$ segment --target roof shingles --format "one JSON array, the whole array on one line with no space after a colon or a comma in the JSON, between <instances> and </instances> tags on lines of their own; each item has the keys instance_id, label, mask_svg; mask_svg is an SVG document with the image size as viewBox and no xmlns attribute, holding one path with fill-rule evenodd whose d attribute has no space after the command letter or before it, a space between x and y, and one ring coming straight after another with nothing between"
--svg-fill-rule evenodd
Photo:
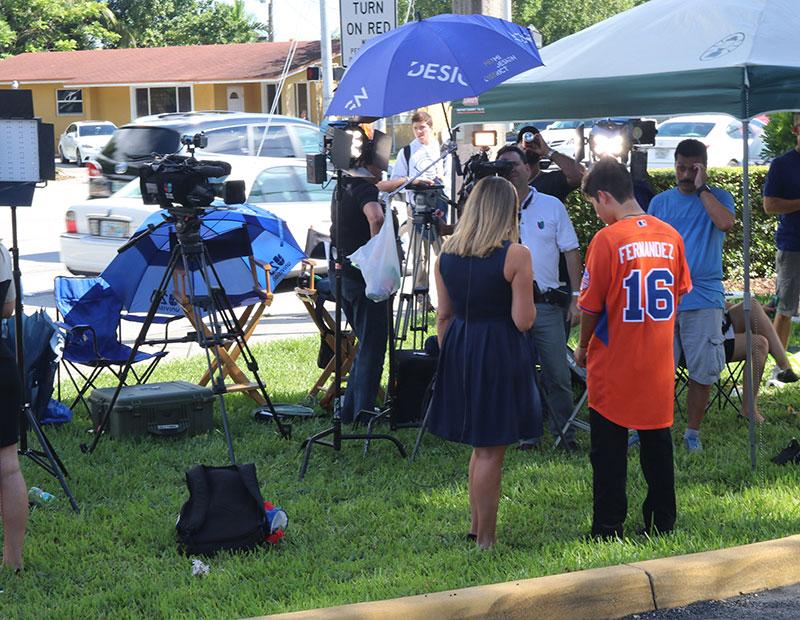
<instances>
[{"instance_id":1,"label":"roof shingles","mask_svg":"<svg viewBox=\"0 0 800 620\"><path fill-rule=\"evenodd\" d=\"M143 48L86 50L80 51L25 53L0 61L0 82L58 82L87 85L185 82L190 83L271 80L279 79L291 42L265 42L259 43ZM320 41L298 42L290 73L320 60ZM338 53L338 40L334 44L334 53Z\"/></svg>"}]
</instances>

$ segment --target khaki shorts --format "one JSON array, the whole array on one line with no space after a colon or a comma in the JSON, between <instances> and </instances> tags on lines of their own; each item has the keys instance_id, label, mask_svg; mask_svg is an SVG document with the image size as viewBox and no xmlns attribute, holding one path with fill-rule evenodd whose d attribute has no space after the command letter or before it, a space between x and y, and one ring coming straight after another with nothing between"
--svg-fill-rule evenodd
<instances>
[{"instance_id":1,"label":"khaki shorts","mask_svg":"<svg viewBox=\"0 0 800 620\"><path fill-rule=\"evenodd\" d=\"M777 312L783 315L792 316L797 315L800 298L800 251L792 251L778 250L776 256L776 294L778 298Z\"/></svg>"},{"instance_id":2,"label":"khaki shorts","mask_svg":"<svg viewBox=\"0 0 800 620\"><path fill-rule=\"evenodd\" d=\"M676 364L683 358L690 379L701 385L712 385L719 379L719 375L725 364L724 337L722 333L723 308L703 308L705 309L678 311L675 326L674 348Z\"/></svg>"}]
</instances>

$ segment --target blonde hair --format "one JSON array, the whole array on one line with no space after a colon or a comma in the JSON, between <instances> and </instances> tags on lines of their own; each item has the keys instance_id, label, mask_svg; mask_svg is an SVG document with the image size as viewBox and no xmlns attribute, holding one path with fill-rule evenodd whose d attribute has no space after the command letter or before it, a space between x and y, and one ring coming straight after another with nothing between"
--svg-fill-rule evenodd
<instances>
[{"instance_id":1,"label":"blonde hair","mask_svg":"<svg viewBox=\"0 0 800 620\"><path fill-rule=\"evenodd\" d=\"M503 241L517 242L518 238L518 222L519 200L514 186L506 179L499 177L486 177L475 184L467 200L461 217L453 235L445 241L442 251L464 257L472 256L479 257L486 257L494 250L502 246Z\"/></svg>"}]
</instances>

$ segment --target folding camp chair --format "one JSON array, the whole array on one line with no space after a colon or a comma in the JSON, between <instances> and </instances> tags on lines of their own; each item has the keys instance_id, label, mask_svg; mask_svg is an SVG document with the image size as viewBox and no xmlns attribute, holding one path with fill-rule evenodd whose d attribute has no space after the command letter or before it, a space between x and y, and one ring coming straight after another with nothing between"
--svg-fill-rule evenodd
<instances>
[{"instance_id":1,"label":"folding camp chair","mask_svg":"<svg viewBox=\"0 0 800 620\"><path fill-rule=\"evenodd\" d=\"M122 369L127 362L132 349L120 341L120 322L122 310L122 303L111 288L100 278L66 277L60 276L55 279L54 291L56 303L58 326L65 331L65 339L62 360L70 380L77 391L77 396L70 406L72 410L79 401L89 408L84 397L88 390L96 387L95 382L104 369L109 369L119 380ZM133 363L148 362L142 372L131 367L131 374L137 383L146 383L160 360L167 354L164 349L151 353L138 351L134 358Z\"/></svg>"},{"instance_id":2,"label":"folding camp chair","mask_svg":"<svg viewBox=\"0 0 800 620\"><path fill-rule=\"evenodd\" d=\"M335 321L328 311L324 308L323 303L326 299L334 299L328 285L324 290L317 290L314 274L313 264L309 261L303 261L303 274L299 281L308 280L306 285L295 288L296 295L304 305L308 313L320 332L321 342L325 344L331 354L327 362L321 360L324 366L320 375L310 389L304 401L309 404L315 403L319 393L324 392L318 403L324 408L329 408L335 392L335 386L332 381L326 388L326 383L332 378L335 368L335 359L333 355L335 347ZM350 330L342 331L342 358L341 371L343 378L347 375L354 361L357 350L355 335Z\"/></svg>"},{"instance_id":3,"label":"folding camp chair","mask_svg":"<svg viewBox=\"0 0 800 620\"><path fill-rule=\"evenodd\" d=\"M726 362L726 367L715 384L705 410L707 412L715 402L719 412L726 405L730 405L737 413L741 413L741 407L743 396L738 384L742 377L745 361ZM675 381L675 405L679 412L683 413L681 398L683 394L688 388L688 371L682 358L676 368Z\"/></svg>"},{"instance_id":4,"label":"folding camp chair","mask_svg":"<svg viewBox=\"0 0 800 620\"><path fill-rule=\"evenodd\" d=\"M246 229L241 227L204 242L212 259L219 261L231 259L244 261L248 269L247 289L235 292L227 291L225 295L233 308L242 308L241 315L234 317L239 326L224 325L229 334L241 327L244 346L248 343L268 306L272 303L271 265L261 260L254 258ZM267 404L260 385L251 380L237 362L243 352L236 339L231 338L218 347L212 347L210 368L205 371L199 382L201 386L207 385L218 365L218 355L226 381L225 392L243 392L260 405ZM174 294L186 317L196 331L202 331L208 339L214 336L209 326L190 303L187 278L182 270L176 270L173 279Z\"/></svg>"},{"instance_id":5,"label":"folding camp chair","mask_svg":"<svg viewBox=\"0 0 800 620\"><path fill-rule=\"evenodd\" d=\"M583 408L588 398L588 389L586 386L586 369L578 366L574 358L574 353L572 349L567 346L566 351L567 361L570 369L573 385L579 385L582 389L582 393L574 407L567 421L561 430L559 437L556 438L554 446L557 447L567 432L572 427L586 431L590 431L590 426L588 422L577 417Z\"/></svg>"}]
</instances>

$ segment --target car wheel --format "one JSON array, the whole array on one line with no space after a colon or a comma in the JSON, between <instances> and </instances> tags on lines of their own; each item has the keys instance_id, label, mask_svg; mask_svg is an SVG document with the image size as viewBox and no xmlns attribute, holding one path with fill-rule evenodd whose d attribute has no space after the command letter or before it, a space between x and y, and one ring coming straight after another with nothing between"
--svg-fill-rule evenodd
<instances>
[{"instance_id":1,"label":"car wheel","mask_svg":"<svg viewBox=\"0 0 800 620\"><path fill-rule=\"evenodd\" d=\"M738 166L741 164L735 159L731 159L727 164L727 166Z\"/></svg>"},{"instance_id":2,"label":"car wheel","mask_svg":"<svg viewBox=\"0 0 800 620\"><path fill-rule=\"evenodd\" d=\"M69 161L65 155L63 149L63 147L59 146L59 153L60 159L62 164L66 164L70 162Z\"/></svg>"},{"instance_id":3,"label":"car wheel","mask_svg":"<svg viewBox=\"0 0 800 620\"><path fill-rule=\"evenodd\" d=\"M84 166L83 156L82 155L79 149L76 149L76 165L80 167Z\"/></svg>"}]
</instances>

